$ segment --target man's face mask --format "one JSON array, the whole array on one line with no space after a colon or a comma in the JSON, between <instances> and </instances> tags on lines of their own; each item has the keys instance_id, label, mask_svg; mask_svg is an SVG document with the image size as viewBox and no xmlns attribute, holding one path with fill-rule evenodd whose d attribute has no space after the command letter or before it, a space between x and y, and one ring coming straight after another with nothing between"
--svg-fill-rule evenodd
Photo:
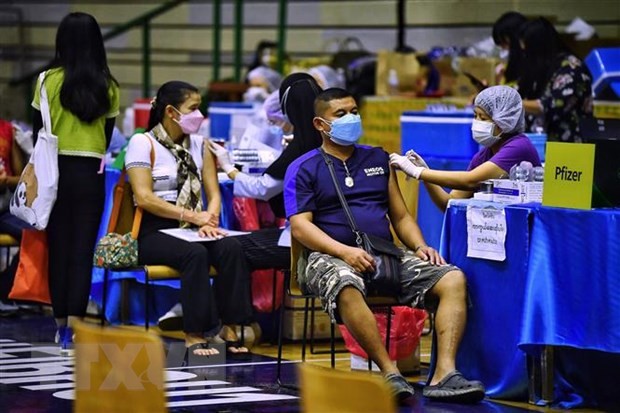
<instances>
[{"instance_id":1,"label":"man's face mask","mask_svg":"<svg viewBox=\"0 0 620 413\"><path fill-rule=\"evenodd\" d=\"M330 139L333 142L342 146L349 146L359 141L363 132L361 122L361 118L359 114L350 113L346 115L330 122L322 118L320 118L332 128L329 132L325 131L324 132Z\"/></svg>"},{"instance_id":2,"label":"man's face mask","mask_svg":"<svg viewBox=\"0 0 620 413\"><path fill-rule=\"evenodd\" d=\"M198 108L197 109L187 114L181 113L178 109L174 108L180 115L180 119L175 121L179 124L184 134L191 134L196 133L199 129L204 119L204 117Z\"/></svg>"},{"instance_id":3,"label":"man's face mask","mask_svg":"<svg viewBox=\"0 0 620 413\"><path fill-rule=\"evenodd\" d=\"M471 127L473 139L479 144L485 147L490 147L502 138L498 136L493 135L495 125L491 122L474 119Z\"/></svg>"}]
</instances>

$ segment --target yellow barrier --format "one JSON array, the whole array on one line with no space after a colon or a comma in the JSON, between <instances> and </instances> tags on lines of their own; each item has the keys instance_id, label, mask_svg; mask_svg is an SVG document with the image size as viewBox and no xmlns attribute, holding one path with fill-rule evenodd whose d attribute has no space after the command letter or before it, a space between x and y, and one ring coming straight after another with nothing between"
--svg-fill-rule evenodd
<instances>
[{"instance_id":1,"label":"yellow barrier","mask_svg":"<svg viewBox=\"0 0 620 413\"><path fill-rule=\"evenodd\" d=\"M383 147L388 152L401 152L401 135L400 116L405 111L424 111L429 104L444 104L453 105L458 108L462 108L468 103L466 98L453 97L449 98L407 98L392 96L384 97L373 96L365 98L361 107L361 111L364 133L360 142L367 145Z\"/></svg>"}]
</instances>

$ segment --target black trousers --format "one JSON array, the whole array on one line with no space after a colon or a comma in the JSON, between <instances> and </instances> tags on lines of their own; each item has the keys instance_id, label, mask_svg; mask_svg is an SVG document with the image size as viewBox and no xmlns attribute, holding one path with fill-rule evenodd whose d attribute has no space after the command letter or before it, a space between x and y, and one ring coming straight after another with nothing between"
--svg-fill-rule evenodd
<instances>
[{"instance_id":1,"label":"black trousers","mask_svg":"<svg viewBox=\"0 0 620 413\"><path fill-rule=\"evenodd\" d=\"M91 286L93 254L104 205L105 191L104 174L97 174L102 160L95 158L59 155L58 159L59 165L59 180L57 196L47 228L49 259L49 283L54 317L63 318L70 316L83 317L86 312Z\"/></svg>"},{"instance_id":2,"label":"black trousers","mask_svg":"<svg viewBox=\"0 0 620 413\"><path fill-rule=\"evenodd\" d=\"M240 244L251 270L266 269L274 268L277 269L289 269L291 264L290 257L290 248L286 247L278 246L278 240L283 230L276 228L267 228L254 231L249 234L232 238Z\"/></svg>"},{"instance_id":3,"label":"black trousers","mask_svg":"<svg viewBox=\"0 0 620 413\"><path fill-rule=\"evenodd\" d=\"M139 263L146 264L171 266L181 272L181 286L180 299L183 309L184 332L205 332L217 327L219 320L224 324L239 324L249 322L254 315L251 298L250 269L244 255L241 245L232 237L206 243L192 243L161 233L159 229L178 227L178 221L160 218L145 212L143 217L138 244L139 248ZM212 288L209 276L209 271L211 264L219 271Z\"/></svg>"}]
</instances>

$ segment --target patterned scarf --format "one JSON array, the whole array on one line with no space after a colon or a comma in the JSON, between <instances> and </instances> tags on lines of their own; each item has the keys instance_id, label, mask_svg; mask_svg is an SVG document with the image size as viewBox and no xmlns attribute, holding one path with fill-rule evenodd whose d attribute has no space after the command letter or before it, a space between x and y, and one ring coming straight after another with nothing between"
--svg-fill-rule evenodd
<instances>
[{"instance_id":1,"label":"patterned scarf","mask_svg":"<svg viewBox=\"0 0 620 413\"><path fill-rule=\"evenodd\" d=\"M177 198L176 205L198 212L202 210L202 187L198 172L197 167L188 149L190 145L190 140L189 136L185 136L181 145L173 142L163 127L160 123L153 128L151 132L155 139L171 152L175 157L177 164L177 177L179 193ZM181 222L179 227L184 228L190 226L189 222Z\"/></svg>"}]
</instances>

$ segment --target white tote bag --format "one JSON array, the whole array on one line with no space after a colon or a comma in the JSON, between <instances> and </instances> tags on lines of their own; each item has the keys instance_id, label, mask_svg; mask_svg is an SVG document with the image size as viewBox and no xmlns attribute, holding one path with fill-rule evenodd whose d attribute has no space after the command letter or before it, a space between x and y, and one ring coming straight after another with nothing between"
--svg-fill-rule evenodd
<instances>
[{"instance_id":1,"label":"white tote bag","mask_svg":"<svg viewBox=\"0 0 620 413\"><path fill-rule=\"evenodd\" d=\"M48 97L44 86L45 72L39 75L40 87L40 106L43 123L43 127L38 131L38 138L32 154L28 163L24 169L10 203L10 213L41 231L46 228L57 194L59 174L58 167L58 137L52 134L52 129Z\"/></svg>"}]
</instances>

